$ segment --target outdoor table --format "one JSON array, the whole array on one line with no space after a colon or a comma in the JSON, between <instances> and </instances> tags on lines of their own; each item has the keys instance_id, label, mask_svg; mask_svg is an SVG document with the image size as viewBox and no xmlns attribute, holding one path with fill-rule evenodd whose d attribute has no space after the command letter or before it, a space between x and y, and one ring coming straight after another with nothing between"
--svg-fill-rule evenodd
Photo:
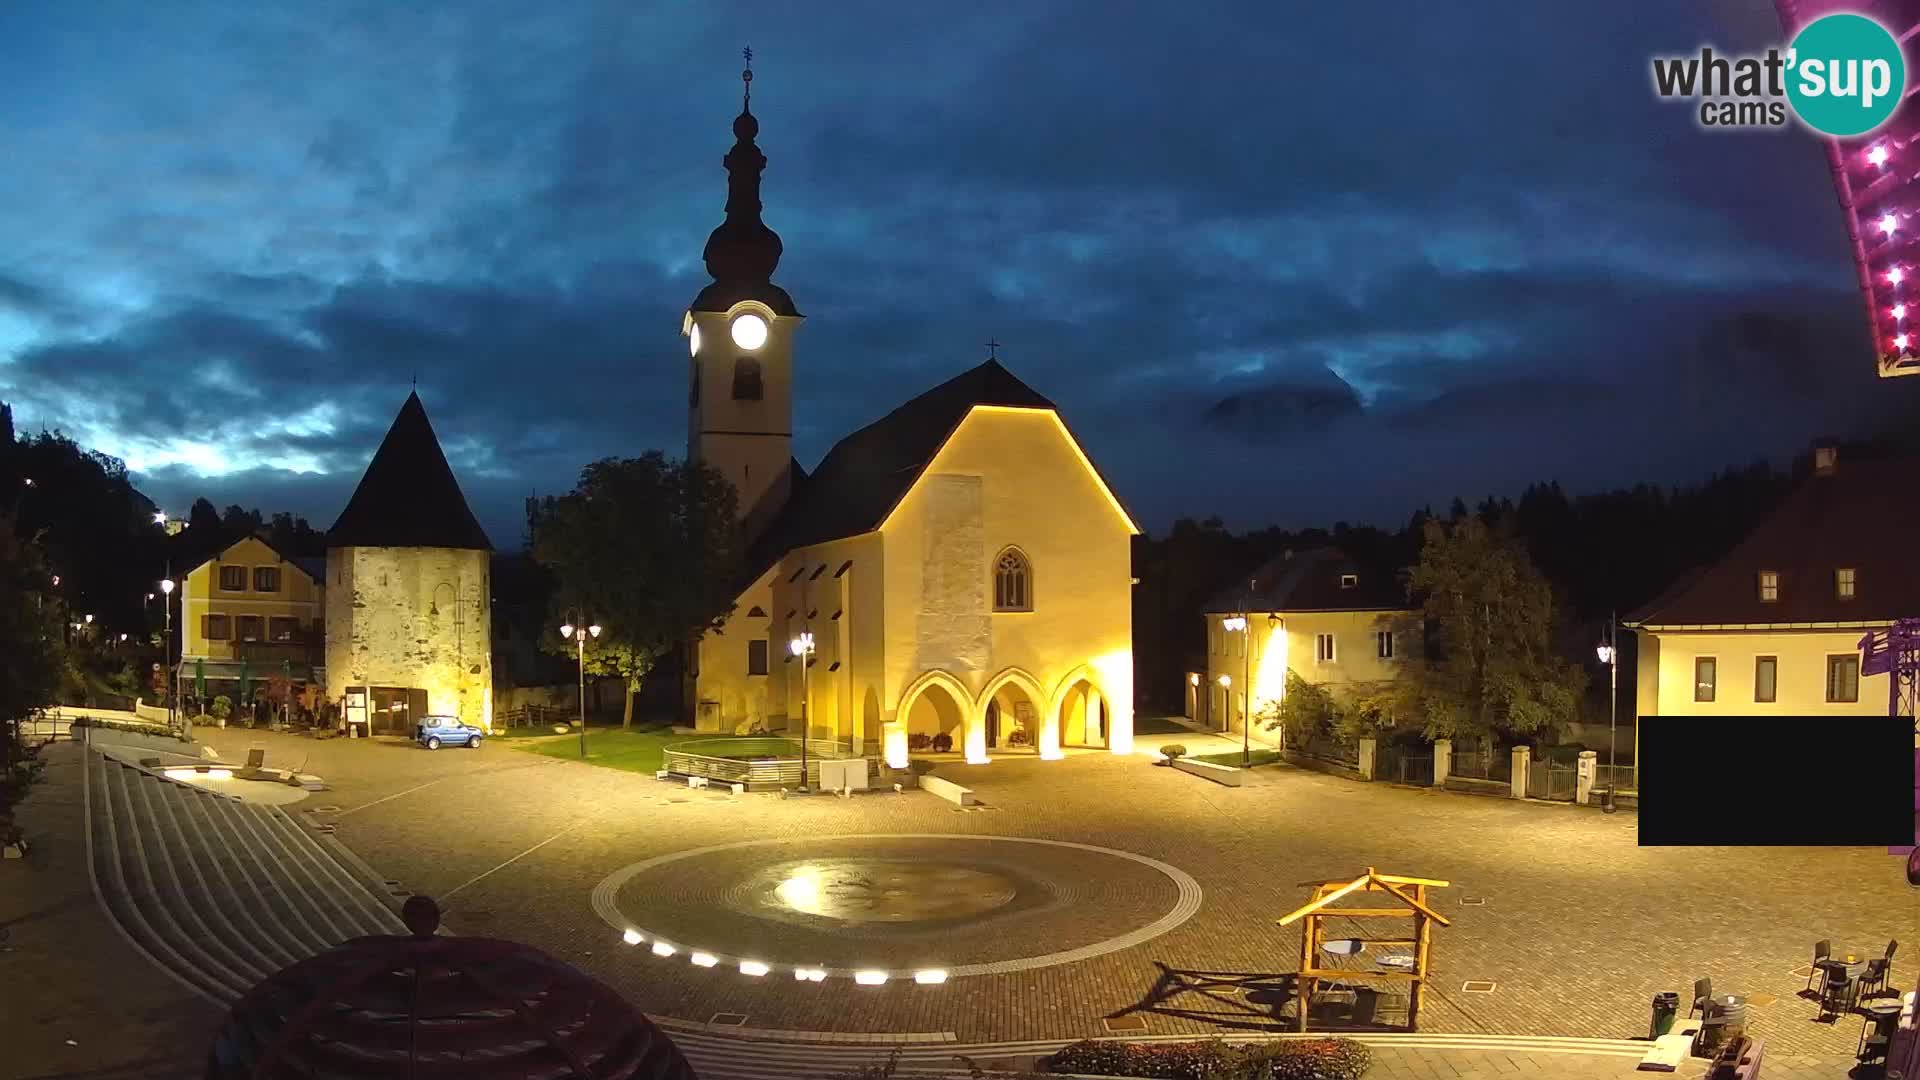
<instances>
[{"instance_id":1,"label":"outdoor table","mask_svg":"<svg viewBox=\"0 0 1920 1080\"><path fill-rule=\"evenodd\" d=\"M1903 1006L1898 998L1880 998L1863 1003L1858 1007L1864 1018L1862 1032L1856 1055L1857 1060L1865 1060L1869 1057L1880 1058L1886 1054L1886 1048L1890 1046L1895 1027Z\"/></svg>"},{"instance_id":2,"label":"outdoor table","mask_svg":"<svg viewBox=\"0 0 1920 1080\"><path fill-rule=\"evenodd\" d=\"M1816 962L1814 966L1828 973L1830 978L1836 978L1845 982L1847 987L1846 1004L1848 1008L1852 1007L1858 979L1863 975L1868 965L1867 953L1863 950L1844 950ZM1845 959L1849 955L1860 958L1850 963Z\"/></svg>"}]
</instances>

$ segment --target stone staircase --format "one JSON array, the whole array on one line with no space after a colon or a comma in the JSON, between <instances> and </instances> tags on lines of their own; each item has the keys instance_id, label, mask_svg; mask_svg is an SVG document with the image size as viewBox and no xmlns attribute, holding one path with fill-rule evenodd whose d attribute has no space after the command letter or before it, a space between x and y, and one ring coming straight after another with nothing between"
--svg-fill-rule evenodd
<instances>
[{"instance_id":1,"label":"stone staircase","mask_svg":"<svg viewBox=\"0 0 1920 1080\"><path fill-rule=\"evenodd\" d=\"M406 932L392 908L313 836L278 808L256 806L87 750L85 776L90 855L95 883L110 915L130 941L181 982L218 1003L229 1004L278 969L355 937Z\"/></svg>"}]
</instances>

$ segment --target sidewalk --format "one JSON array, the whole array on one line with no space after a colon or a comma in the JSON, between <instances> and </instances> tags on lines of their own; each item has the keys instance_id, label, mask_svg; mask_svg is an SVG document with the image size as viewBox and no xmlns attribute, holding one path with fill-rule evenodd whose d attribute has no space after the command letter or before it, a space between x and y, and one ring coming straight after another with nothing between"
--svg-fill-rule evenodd
<instances>
[{"instance_id":1,"label":"sidewalk","mask_svg":"<svg viewBox=\"0 0 1920 1080\"><path fill-rule=\"evenodd\" d=\"M83 747L63 741L42 751L46 772L18 809L18 819L32 846L28 858L0 863L0 928L8 933L0 948L0 984L11 1007L0 1011L0 1046L5 1046L3 1074L10 1077L87 1077L93 1080L188 1080L199 1076L211 1038L224 1018L223 1011L172 980L123 938L97 903L89 873L80 769Z\"/></svg>"}]
</instances>

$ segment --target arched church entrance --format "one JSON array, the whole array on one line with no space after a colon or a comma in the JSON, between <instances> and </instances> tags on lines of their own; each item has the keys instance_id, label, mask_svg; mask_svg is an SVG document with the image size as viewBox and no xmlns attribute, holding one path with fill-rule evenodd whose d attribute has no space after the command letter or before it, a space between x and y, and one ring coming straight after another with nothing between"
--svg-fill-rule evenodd
<instances>
[{"instance_id":1,"label":"arched church entrance","mask_svg":"<svg viewBox=\"0 0 1920 1080\"><path fill-rule=\"evenodd\" d=\"M946 735L950 741L949 749L957 751L963 747L970 697L958 680L942 672L929 672L911 685L905 693L897 713L904 721L910 745L920 749L930 748L933 739L940 735Z\"/></svg>"},{"instance_id":2,"label":"arched church entrance","mask_svg":"<svg viewBox=\"0 0 1920 1080\"><path fill-rule=\"evenodd\" d=\"M1044 720L1046 713L1046 699L1036 680L1023 670L1011 667L990 681L981 694L985 744L988 749L1010 753L1040 753Z\"/></svg>"},{"instance_id":3,"label":"arched church entrance","mask_svg":"<svg viewBox=\"0 0 1920 1080\"><path fill-rule=\"evenodd\" d=\"M1069 678L1058 697L1057 706L1063 744L1070 746L1104 748L1109 746L1109 710L1104 695L1093 681L1083 673Z\"/></svg>"}]
</instances>

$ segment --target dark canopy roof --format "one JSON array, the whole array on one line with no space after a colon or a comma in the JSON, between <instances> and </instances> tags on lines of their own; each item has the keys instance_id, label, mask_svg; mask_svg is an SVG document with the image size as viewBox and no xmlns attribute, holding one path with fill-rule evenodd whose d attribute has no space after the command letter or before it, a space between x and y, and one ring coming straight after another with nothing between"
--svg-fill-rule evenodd
<instances>
[{"instance_id":1,"label":"dark canopy roof","mask_svg":"<svg viewBox=\"0 0 1920 1080\"><path fill-rule=\"evenodd\" d=\"M875 530L908 492L943 444L977 404L1055 410L1054 404L1017 378L996 360L991 359L904 403L881 419L843 438L833 447L810 476L795 472L793 490L784 508L751 547L748 570L755 576L793 549Z\"/></svg>"},{"instance_id":2,"label":"dark canopy roof","mask_svg":"<svg viewBox=\"0 0 1920 1080\"><path fill-rule=\"evenodd\" d=\"M1336 548L1320 548L1301 552L1285 552L1220 591L1208 601L1204 613L1343 611L1401 610L1412 608L1399 576L1391 570L1363 567ZM1342 575L1353 575L1357 581L1350 587L1341 586Z\"/></svg>"},{"instance_id":3,"label":"dark canopy roof","mask_svg":"<svg viewBox=\"0 0 1920 1080\"><path fill-rule=\"evenodd\" d=\"M1783 504L1723 559L1687 577L1628 619L1631 624L1658 626L1714 626L1873 622L1920 616L1920 571L1914 555L1920 532L1920 501L1913 492L1920 477L1920 460L1837 461L1831 474L1816 473L1801 483ZM1778 600L1760 599L1759 574L1769 570L1779 574ZM1841 600L1836 587L1837 569L1855 570L1855 596Z\"/></svg>"},{"instance_id":4,"label":"dark canopy roof","mask_svg":"<svg viewBox=\"0 0 1920 1080\"><path fill-rule=\"evenodd\" d=\"M438 908L419 895L408 900L403 916L413 935L360 937L283 969L254 987L235 1006L212 1046L205 1075L210 1080L252 1080L319 1076L369 1078L457 1077L489 1080L564 1077L580 1080L695 1080L695 1074L671 1039L615 991L580 971L529 946L495 939L437 936Z\"/></svg>"},{"instance_id":5,"label":"dark canopy roof","mask_svg":"<svg viewBox=\"0 0 1920 1080\"><path fill-rule=\"evenodd\" d=\"M327 535L327 547L422 547L491 550L490 544L466 502L416 392L407 399L347 505Z\"/></svg>"}]
</instances>

